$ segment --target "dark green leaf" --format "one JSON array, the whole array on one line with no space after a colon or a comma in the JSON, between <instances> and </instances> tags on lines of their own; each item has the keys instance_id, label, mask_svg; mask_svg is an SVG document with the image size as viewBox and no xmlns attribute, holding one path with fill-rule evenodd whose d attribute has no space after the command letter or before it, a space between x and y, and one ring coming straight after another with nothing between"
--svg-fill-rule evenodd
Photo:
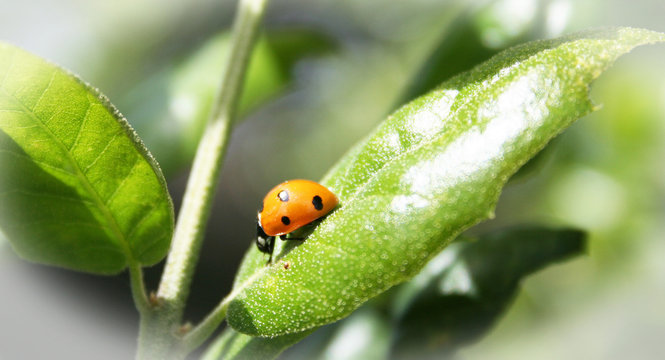
<instances>
[{"instance_id":1,"label":"dark green leaf","mask_svg":"<svg viewBox=\"0 0 665 360\"><path fill-rule=\"evenodd\" d=\"M409 103L391 116L372 134L342 159L323 181L341 200L340 208L323 221L303 243L278 241L274 265L266 268L262 255L253 247L248 254L236 279L235 296L228 309L228 322L238 331L252 335L273 336L301 331L337 320L347 315L368 299L413 276L463 230L491 216L502 187L511 175L575 120L594 109L588 98L588 85L618 57L638 45L665 40L664 34L635 29L618 28L586 32L561 39L534 42L505 51L480 66L445 83L438 89Z\"/></svg>"},{"instance_id":2,"label":"dark green leaf","mask_svg":"<svg viewBox=\"0 0 665 360\"><path fill-rule=\"evenodd\" d=\"M158 166L121 114L102 95L69 73L35 56L9 45L0 43L0 225L18 254L29 260L89 272L109 274L123 270L129 262L150 265L161 260L167 253L173 228L173 210L164 179Z\"/></svg>"},{"instance_id":3,"label":"dark green leaf","mask_svg":"<svg viewBox=\"0 0 665 360\"><path fill-rule=\"evenodd\" d=\"M329 36L313 29L299 28L285 28L283 29L270 29L265 38L270 48L275 55L276 62L284 78L290 78L293 71L293 67L304 58L313 56L317 57L333 53L337 48L336 42ZM258 82L255 86L259 86Z\"/></svg>"},{"instance_id":4,"label":"dark green leaf","mask_svg":"<svg viewBox=\"0 0 665 360\"><path fill-rule=\"evenodd\" d=\"M574 230L557 230L533 227L529 228L518 228L454 243L431 261L418 276L401 287L395 297L396 337L391 354L397 359L418 358L440 358L455 351L457 347L476 339L489 329L506 308L519 288L519 282L526 276L550 264L581 253L585 248L585 236L583 232Z\"/></svg>"}]
</instances>

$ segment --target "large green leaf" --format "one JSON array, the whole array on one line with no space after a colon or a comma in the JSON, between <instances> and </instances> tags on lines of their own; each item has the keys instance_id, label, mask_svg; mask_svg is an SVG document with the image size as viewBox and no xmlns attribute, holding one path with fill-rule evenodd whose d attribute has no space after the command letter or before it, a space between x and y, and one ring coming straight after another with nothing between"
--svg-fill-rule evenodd
<instances>
[{"instance_id":1,"label":"large green leaf","mask_svg":"<svg viewBox=\"0 0 665 360\"><path fill-rule=\"evenodd\" d=\"M274 265L266 267L264 258L254 247L249 250L236 280L233 299L228 308L228 322L239 332L261 336L273 336L300 331L334 321L347 315L368 299L413 276L452 239L463 230L491 216L501 190L508 178L558 134L577 119L593 110L588 94L589 84L618 57L638 45L665 40L665 35L644 30L620 28L586 32L564 38L530 43L502 52L485 63L445 83L438 89L409 103L391 116L363 142L355 147L323 180L340 198L341 206L315 229L304 243L278 241Z\"/></svg>"},{"instance_id":2,"label":"large green leaf","mask_svg":"<svg viewBox=\"0 0 665 360\"><path fill-rule=\"evenodd\" d=\"M88 272L109 274L121 271L130 263L150 265L160 261L167 253L173 228L173 210L164 179L158 166L121 114L99 93L68 72L18 48L0 42L0 225L18 254L29 260Z\"/></svg>"},{"instance_id":3,"label":"large green leaf","mask_svg":"<svg viewBox=\"0 0 665 360\"><path fill-rule=\"evenodd\" d=\"M411 281L399 287L395 297L392 322L396 328L391 357L397 359L426 358L441 358L451 354L459 347L480 337L488 330L509 305L519 288L520 281L528 275L554 262L564 260L574 255L579 255L585 248L585 234L579 230L565 229L558 230L536 227L510 229L453 243L436 257Z\"/></svg>"},{"instance_id":4,"label":"large green leaf","mask_svg":"<svg viewBox=\"0 0 665 360\"><path fill-rule=\"evenodd\" d=\"M586 244L584 232L572 229L552 229L534 226L513 228L471 238L458 239L430 261L420 273L411 280L386 292L374 302L368 302L346 319L333 325L317 330L313 343L284 357L302 359L320 358L347 359L384 359L388 353L395 359L429 358L436 359L451 354L461 346L482 336L494 323L509 305L524 278L544 267L582 253ZM260 358L268 360L277 357L280 353L312 332L308 331L271 338L254 337L238 333L228 327L219 338L211 344L203 358L207 360Z\"/></svg>"}]
</instances>

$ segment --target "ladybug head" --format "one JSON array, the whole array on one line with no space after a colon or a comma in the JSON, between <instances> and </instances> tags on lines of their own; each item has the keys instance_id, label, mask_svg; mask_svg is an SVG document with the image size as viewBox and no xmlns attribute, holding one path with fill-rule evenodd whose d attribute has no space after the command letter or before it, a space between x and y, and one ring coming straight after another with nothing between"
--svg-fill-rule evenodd
<instances>
[{"instance_id":1,"label":"ladybug head","mask_svg":"<svg viewBox=\"0 0 665 360\"><path fill-rule=\"evenodd\" d=\"M257 230L256 245L259 251L272 255L274 244L275 237L267 235L264 231L260 224L261 223L257 223Z\"/></svg>"}]
</instances>

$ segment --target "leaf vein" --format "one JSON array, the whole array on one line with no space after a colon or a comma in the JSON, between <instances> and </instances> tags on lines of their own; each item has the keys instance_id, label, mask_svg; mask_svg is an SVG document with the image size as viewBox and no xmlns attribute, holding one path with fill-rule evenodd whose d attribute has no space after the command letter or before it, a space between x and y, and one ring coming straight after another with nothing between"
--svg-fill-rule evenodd
<instances>
[{"instance_id":1,"label":"leaf vein","mask_svg":"<svg viewBox=\"0 0 665 360\"><path fill-rule=\"evenodd\" d=\"M37 108L44 97L49 88L51 87L56 75L58 69L54 69L51 75L48 83L43 91L41 92L39 97L31 110L32 112L36 112L36 108Z\"/></svg>"},{"instance_id":2,"label":"leaf vein","mask_svg":"<svg viewBox=\"0 0 665 360\"><path fill-rule=\"evenodd\" d=\"M69 226L84 227L97 228L95 229L107 230L104 226L97 222L75 221L62 221L58 220L57 223L60 226L64 225ZM40 220L38 221L18 221L13 223L12 226L13 229L28 228L41 225L45 225L54 224L54 221L50 220ZM109 248L113 248L111 245Z\"/></svg>"},{"instance_id":3,"label":"leaf vein","mask_svg":"<svg viewBox=\"0 0 665 360\"><path fill-rule=\"evenodd\" d=\"M65 174L75 176L76 174L65 169L52 164L48 163L44 161L37 160L34 158L29 156L28 154L15 152L8 149L0 149L0 151L8 154L13 155L18 158L26 159L30 162L37 164L41 166L50 168L51 169L56 170Z\"/></svg>"},{"instance_id":4,"label":"leaf vein","mask_svg":"<svg viewBox=\"0 0 665 360\"><path fill-rule=\"evenodd\" d=\"M145 249L138 254L136 258L139 259L143 259L144 255L152 250L155 246L159 245L159 241L158 240L162 239L165 232L164 228L159 228L163 230L161 231L160 231L158 235L154 236L152 241L150 241L149 245L145 247Z\"/></svg>"},{"instance_id":5,"label":"leaf vein","mask_svg":"<svg viewBox=\"0 0 665 360\"><path fill-rule=\"evenodd\" d=\"M44 197L51 198L59 200L74 202L86 204L94 204L93 201L82 198L69 197L60 195L47 193L43 192L39 192L31 191L19 188L3 192L0 192L0 196L9 196L15 194L19 194L38 197Z\"/></svg>"},{"instance_id":6,"label":"leaf vein","mask_svg":"<svg viewBox=\"0 0 665 360\"><path fill-rule=\"evenodd\" d=\"M84 174L87 174L90 168L92 168L103 155L109 148L112 143L117 137L120 133L116 132L113 136L107 143L104 148L95 158L83 171Z\"/></svg>"},{"instance_id":7,"label":"leaf vein","mask_svg":"<svg viewBox=\"0 0 665 360\"><path fill-rule=\"evenodd\" d=\"M87 100L88 104L86 108L84 116L83 116L78 128L75 140L69 148L68 150L70 153L78 143L85 124L89 116L89 112L92 106L92 104L89 99L88 100L86 96L86 102ZM85 174L85 171L82 172Z\"/></svg>"},{"instance_id":8,"label":"leaf vein","mask_svg":"<svg viewBox=\"0 0 665 360\"><path fill-rule=\"evenodd\" d=\"M91 197L105 219L108 223L112 233L118 239L127 258L132 259L133 257L129 248L126 238L122 232L117 221L95 188L82 171L77 161L69 151L63 142L45 125L43 121L14 95L9 93L6 88L1 88L8 96L13 98L16 103L22 107L25 111L36 123L42 127L45 131L53 140L56 145L61 148L66 155L67 159L73 166L76 175L80 182Z\"/></svg>"},{"instance_id":9,"label":"leaf vein","mask_svg":"<svg viewBox=\"0 0 665 360\"><path fill-rule=\"evenodd\" d=\"M126 236L127 240L131 239L134 234L134 233L139 227L156 209L156 207L152 207L149 211L144 211L142 216L141 217L132 227Z\"/></svg>"},{"instance_id":10,"label":"leaf vein","mask_svg":"<svg viewBox=\"0 0 665 360\"><path fill-rule=\"evenodd\" d=\"M122 186L124 186L125 182L129 179L131 174L133 173L134 169L139 162L139 157L135 157L134 162L131 167L127 174L123 177L122 181L118 184L111 195L103 202L104 206L108 208L108 206L119 191ZM125 240L127 240L127 238L125 235Z\"/></svg>"}]
</instances>

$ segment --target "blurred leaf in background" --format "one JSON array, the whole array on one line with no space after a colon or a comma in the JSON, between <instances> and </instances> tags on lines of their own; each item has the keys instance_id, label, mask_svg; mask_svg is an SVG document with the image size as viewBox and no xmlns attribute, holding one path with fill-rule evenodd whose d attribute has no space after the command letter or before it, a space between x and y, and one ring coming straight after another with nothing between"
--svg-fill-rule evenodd
<instances>
[{"instance_id":1,"label":"blurred leaf in background","mask_svg":"<svg viewBox=\"0 0 665 360\"><path fill-rule=\"evenodd\" d=\"M134 119L133 124L164 169L168 172L180 170L190 163L209 114L228 54L230 43L230 33L224 32L213 37L183 61L166 67L140 83L119 102L129 118ZM331 51L334 47L332 40L321 34L305 29L272 31L258 41L250 62L239 109L240 118L244 117L248 112L282 92L290 80L295 63L303 57L316 55Z\"/></svg>"},{"instance_id":2,"label":"blurred leaf in background","mask_svg":"<svg viewBox=\"0 0 665 360\"><path fill-rule=\"evenodd\" d=\"M533 226L510 229L471 239L458 240L429 263L420 275L396 291L393 316L397 319L395 327L395 337L390 358L407 359L413 356L420 359L434 358L454 354L460 347L476 341L490 329L508 307L519 289L520 282L528 275L548 265L582 254L585 246L585 236L583 232L569 229L557 230Z\"/></svg>"}]
</instances>

